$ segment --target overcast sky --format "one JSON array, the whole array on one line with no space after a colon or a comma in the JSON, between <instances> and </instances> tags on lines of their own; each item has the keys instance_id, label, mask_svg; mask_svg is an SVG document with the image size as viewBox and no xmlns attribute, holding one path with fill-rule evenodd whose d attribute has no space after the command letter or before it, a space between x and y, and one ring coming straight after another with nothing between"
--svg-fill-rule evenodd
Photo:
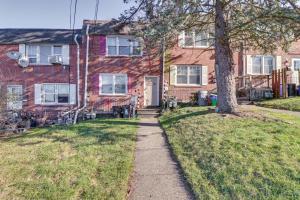
<instances>
[{"instance_id":1,"label":"overcast sky","mask_svg":"<svg viewBox=\"0 0 300 200\"><path fill-rule=\"evenodd\" d=\"M0 28L69 28L70 26L69 8L71 0L0 0ZM105 19L118 18L123 11L129 7L129 5L123 3L123 0L100 0L98 14L98 19ZM76 22L75 27L80 28L82 24L82 19L94 19L96 0L77 0L77 9ZM75 0L73 0L74 4Z\"/></svg>"}]
</instances>

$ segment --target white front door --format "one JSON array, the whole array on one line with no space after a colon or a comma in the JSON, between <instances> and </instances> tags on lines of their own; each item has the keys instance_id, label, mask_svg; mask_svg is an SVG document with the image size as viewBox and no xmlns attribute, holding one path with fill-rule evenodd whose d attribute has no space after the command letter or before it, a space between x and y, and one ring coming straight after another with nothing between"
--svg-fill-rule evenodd
<instances>
[{"instance_id":1,"label":"white front door","mask_svg":"<svg viewBox=\"0 0 300 200\"><path fill-rule=\"evenodd\" d=\"M159 79L158 77L150 76L149 77L145 77L144 90L144 100L145 106L159 106Z\"/></svg>"}]
</instances>

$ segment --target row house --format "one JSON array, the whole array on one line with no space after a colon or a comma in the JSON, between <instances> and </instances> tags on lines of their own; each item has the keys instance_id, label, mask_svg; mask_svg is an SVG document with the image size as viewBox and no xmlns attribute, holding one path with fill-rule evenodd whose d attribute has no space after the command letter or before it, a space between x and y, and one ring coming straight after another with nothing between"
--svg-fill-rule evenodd
<instances>
[{"instance_id":1,"label":"row house","mask_svg":"<svg viewBox=\"0 0 300 200\"><path fill-rule=\"evenodd\" d=\"M79 34L81 30L51 29L0 29L0 76L1 96L8 96L7 109L20 110L28 112L33 112L38 115L51 117L55 116L60 112L76 107L77 101L76 91L77 79L77 72L76 68L77 64L77 48L74 39L74 35ZM21 60L13 59L13 56L19 57L19 55L8 56L13 52L20 52L22 56ZM57 63L53 64L50 60L57 58ZM18 62L23 61L23 67Z\"/></svg>"},{"instance_id":2,"label":"row house","mask_svg":"<svg viewBox=\"0 0 300 200\"><path fill-rule=\"evenodd\" d=\"M113 106L125 105L132 101L133 97L138 97L138 108L160 106L165 92L170 96L175 96L179 101L186 102L193 100L196 94L202 90L216 93L215 61L214 48L209 33L193 31L183 32L178 36L178 42L172 49L168 49L163 56L157 54L157 50L147 48L143 40L130 34L131 30L129 26L120 24L114 20L84 20L82 30L46 29L0 29L0 84L2 93L19 97L7 103L7 109L20 109L40 113L44 115L54 116L61 112L87 108L96 112L111 111ZM299 84L298 71L300 67L300 42L294 42L287 53L279 49L272 54L265 55L250 49L244 49L233 52L238 91L257 87L266 88L271 87L269 79L273 69L279 69L285 66L291 68L289 83ZM17 60L11 59L7 54L15 51L20 52L29 62L27 67L21 67ZM60 61L53 63L53 59Z\"/></svg>"}]
</instances>

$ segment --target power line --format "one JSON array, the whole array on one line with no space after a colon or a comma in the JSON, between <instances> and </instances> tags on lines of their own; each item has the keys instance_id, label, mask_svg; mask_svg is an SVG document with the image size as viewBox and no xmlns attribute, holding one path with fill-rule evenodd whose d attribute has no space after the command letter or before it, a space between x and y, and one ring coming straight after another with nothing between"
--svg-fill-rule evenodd
<instances>
[{"instance_id":1,"label":"power line","mask_svg":"<svg viewBox=\"0 0 300 200\"><path fill-rule=\"evenodd\" d=\"M73 29L72 27L73 31L73 35L74 33L74 31L76 19L77 5L77 0L75 0L74 10L73 21Z\"/></svg>"},{"instance_id":2,"label":"power line","mask_svg":"<svg viewBox=\"0 0 300 200\"><path fill-rule=\"evenodd\" d=\"M95 13L94 17L95 23L96 23L98 16L99 0L96 0Z\"/></svg>"},{"instance_id":3,"label":"power line","mask_svg":"<svg viewBox=\"0 0 300 200\"><path fill-rule=\"evenodd\" d=\"M73 28L72 27L72 10L73 0L70 1L69 12L69 29Z\"/></svg>"}]
</instances>

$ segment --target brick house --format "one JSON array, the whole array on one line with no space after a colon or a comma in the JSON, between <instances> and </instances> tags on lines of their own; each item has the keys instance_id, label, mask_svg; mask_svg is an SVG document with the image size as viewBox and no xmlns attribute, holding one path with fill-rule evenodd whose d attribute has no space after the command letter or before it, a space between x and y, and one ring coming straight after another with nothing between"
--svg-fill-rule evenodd
<instances>
[{"instance_id":1,"label":"brick house","mask_svg":"<svg viewBox=\"0 0 300 200\"><path fill-rule=\"evenodd\" d=\"M178 45L166 51L165 56L159 56L156 50L147 48L142 39L130 35L130 26L120 25L114 20L102 20L94 21L84 20L82 30L48 29L0 29L0 83L1 89L5 94L18 96L15 100L7 103L7 109L19 109L54 117L60 112L65 112L77 108L86 108L96 111L111 111L111 107L128 104L134 96L138 96L138 108L159 106L166 88L168 95L177 97L179 101L187 102L192 100L197 92L202 90L211 92L216 91L215 76L215 59L214 50L211 46L212 41L207 32L183 32L178 37ZM271 87L267 79L272 69L278 69L287 66L291 67L290 82L299 84L297 71L300 66L300 42L294 42L287 53L279 50L272 55L263 55L259 52L250 50L237 51L233 53L238 91L255 87ZM29 67L22 68L15 60L8 57L7 53L13 51L19 52L29 60ZM61 64L54 64L50 62L52 57L61 57ZM75 35L80 35L80 41L75 42Z\"/></svg>"},{"instance_id":2,"label":"brick house","mask_svg":"<svg viewBox=\"0 0 300 200\"><path fill-rule=\"evenodd\" d=\"M98 111L110 111L113 106L128 104L133 96L138 96L138 107L141 108L149 106L159 106L161 97L161 65L160 58L143 47L143 40L129 35L130 30L129 26L124 25L116 27L117 21L112 20L110 21L91 21L85 20L83 27L84 32L88 33L89 41L87 42L87 35L83 35L83 48L86 48L87 43L89 44L88 67L88 107ZM84 62L87 63L85 58Z\"/></svg>"},{"instance_id":3,"label":"brick house","mask_svg":"<svg viewBox=\"0 0 300 200\"><path fill-rule=\"evenodd\" d=\"M0 83L2 91L6 94L16 96L12 102L8 102L7 109L22 109L23 111L39 113L42 116L55 117L57 113L71 109L77 105L76 95L77 73L76 45L74 41L74 34L78 34L79 30L73 31L62 29L0 29ZM19 52L28 58L29 66L23 68L18 65L17 61L8 57L7 53L14 51ZM54 56L58 57L62 64L50 64L50 57Z\"/></svg>"}]
</instances>

